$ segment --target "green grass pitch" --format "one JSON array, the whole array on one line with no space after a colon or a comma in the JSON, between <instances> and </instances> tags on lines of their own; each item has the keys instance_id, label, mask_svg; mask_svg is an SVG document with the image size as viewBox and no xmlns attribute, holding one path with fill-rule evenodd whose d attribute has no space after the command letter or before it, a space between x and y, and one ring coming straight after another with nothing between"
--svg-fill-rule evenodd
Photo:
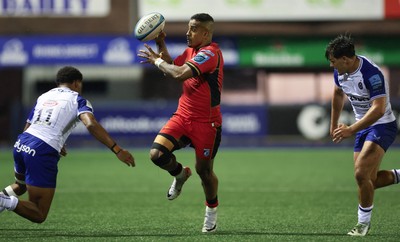
<instances>
[{"instance_id":1,"label":"green grass pitch","mask_svg":"<svg viewBox=\"0 0 400 242\"><path fill-rule=\"evenodd\" d=\"M351 238L345 235L356 223L357 201L356 185L353 176L352 152L351 148L328 149L310 148L298 149L282 148L270 149L220 149L216 159L215 170L219 178L219 210L218 231L213 234L201 234L204 212L204 197L198 176L194 173L185 185L180 197L174 201L168 201L165 196L172 179L168 174L152 164L148 157L148 150L132 150L136 159L136 168L130 168L118 161L109 150L70 150L68 156L60 160L57 191L47 220L42 224L35 224L23 219L11 212L5 211L0 214L0 241L354 241L400 241L400 185L376 190L371 233L366 238ZM4 187L13 181L13 163L10 151L0 150L0 188ZM400 148L392 148L387 152L381 167L387 169L400 167ZM194 170L194 151L189 148L176 152L178 160Z\"/></svg>"}]
</instances>

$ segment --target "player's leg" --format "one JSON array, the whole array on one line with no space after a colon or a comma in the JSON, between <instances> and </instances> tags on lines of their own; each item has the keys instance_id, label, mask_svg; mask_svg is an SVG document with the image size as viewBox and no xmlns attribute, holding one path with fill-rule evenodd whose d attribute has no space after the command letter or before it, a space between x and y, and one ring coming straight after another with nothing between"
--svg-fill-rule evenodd
<instances>
[{"instance_id":1,"label":"player's leg","mask_svg":"<svg viewBox=\"0 0 400 242\"><path fill-rule=\"evenodd\" d=\"M213 167L214 159L209 160L205 160L198 157L196 159L196 171L199 176L200 177L206 200L206 203L208 206L215 207L218 205L217 195L218 191L218 179L213 169Z\"/></svg>"},{"instance_id":2,"label":"player's leg","mask_svg":"<svg viewBox=\"0 0 400 242\"><path fill-rule=\"evenodd\" d=\"M26 191L27 190L25 182L25 175L21 174L16 171L15 172L15 183L8 186L3 189L0 193L1 194L8 196L12 196L17 197L23 195ZM4 211L5 209L5 207L1 207L0 205L0 212Z\"/></svg>"},{"instance_id":3,"label":"player's leg","mask_svg":"<svg viewBox=\"0 0 400 242\"><path fill-rule=\"evenodd\" d=\"M182 146L171 136L164 134L166 133L161 133L155 138L154 142L150 151L150 158L153 162L155 164L161 168L169 172L170 175L174 177L173 182L168 190L167 195L167 200L172 200L176 198L180 195L183 185L191 175L191 171L189 167L183 167L181 163L177 162L176 158L172 151L179 149Z\"/></svg>"},{"instance_id":4,"label":"player's leg","mask_svg":"<svg viewBox=\"0 0 400 242\"><path fill-rule=\"evenodd\" d=\"M375 185L375 189L376 189L399 183L400 181L400 169L394 169L392 170L382 170L378 171L377 178L374 185Z\"/></svg>"},{"instance_id":5,"label":"player's leg","mask_svg":"<svg viewBox=\"0 0 400 242\"><path fill-rule=\"evenodd\" d=\"M15 183L10 185L6 187L2 190L3 194L10 196L15 196L17 197L23 195L27 190L25 180L25 175L22 173L20 173L15 170Z\"/></svg>"},{"instance_id":6,"label":"player's leg","mask_svg":"<svg viewBox=\"0 0 400 242\"><path fill-rule=\"evenodd\" d=\"M167 199L172 200L179 196L181 192L183 185L186 181L191 175L191 170L187 167L183 167L181 163L177 162L176 158L173 154L173 151L177 150L187 145L190 141L185 135L185 125L183 121L178 116L173 116L165 125L160 131L156 137L153 143L152 147L150 151L150 158L153 162L155 164L161 168L169 172L174 178L173 182L169 189L167 193Z\"/></svg>"},{"instance_id":7,"label":"player's leg","mask_svg":"<svg viewBox=\"0 0 400 242\"><path fill-rule=\"evenodd\" d=\"M215 232L217 228L217 217L218 195L218 178L214 171L214 159L218 151L221 139L221 127L214 127L214 125L204 124L195 124L200 126L195 130L200 130L200 132L195 133L194 142L193 141L196 151L196 171L200 178L204 192L206 201L206 208L205 217L202 230L203 233Z\"/></svg>"},{"instance_id":8,"label":"player's leg","mask_svg":"<svg viewBox=\"0 0 400 242\"><path fill-rule=\"evenodd\" d=\"M20 174L16 170L16 183L9 186L4 189L0 198L0 207L8 210L13 211L19 215L33 222L40 223L44 221L47 217L54 194L55 188L42 188L33 186L25 185L25 175ZM19 196L26 192L24 191L28 191L29 199L28 201L18 199L18 195Z\"/></svg>"},{"instance_id":9,"label":"player's leg","mask_svg":"<svg viewBox=\"0 0 400 242\"><path fill-rule=\"evenodd\" d=\"M358 224L347 234L355 236L365 236L368 232L370 228L370 224L373 206L374 193L375 187L375 183L377 179L378 170L385 152L379 145L375 143L370 141L366 141L363 146L362 151L354 153L354 174L358 187L359 206L358 207Z\"/></svg>"},{"instance_id":10,"label":"player's leg","mask_svg":"<svg viewBox=\"0 0 400 242\"><path fill-rule=\"evenodd\" d=\"M19 200L17 205L13 211L19 215L33 222L37 223L41 223L45 221L47 217L55 192L55 188L44 188L33 186L27 185L27 188L29 196L29 200Z\"/></svg>"},{"instance_id":11,"label":"player's leg","mask_svg":"<svg viewBox=\"0 0 400 242\"><path fill-rule=\"evenodd\" d=\"M14 157L14 165L15 183L8 186L3 189L0 193L0 195L4 195L8 197L17 197L25 193L26 191L25 175L26 169L24 161L24 155L19 152L15 152L13 153ZM6 208L7 207L1 206L0 207L0 212L3 212ZM13 200L12 198L8 198L8 200Z\"/></svg>"},{"instance_id":12,"label":"player's leg","mask_svg":"<svg viewBox=\"0 0 400 242\"><path fill-rule=\"evenodd\" d=\"M385 151L387 151L396 138L398 132L396 120L394 122L386 124L376 125L373 131L375 132L369 139L375 143L379 144ZM374 183L375 189L388 186L394 184L398 184L400 181L400 169L393 169L391 170L380 170L377 174L377 178ZM376 137L380 137L380 139L376 139Z\"/></svg>"},{"instance_id":13,"label":"player's leg","mask_svg":"<svg viewBox=\"0 0 400 242\"><path fill-rule=\"evenodd\" d=\"M377 188L386 186L391 184L396 183L396 170L390 171L379 171L379 167L385 153L396 138L397 132L397 123L396 121L389 123L375 125L357 133L354 150L355 172L355 176L359 189L358 225L348 234L353 235L363 236L367 234L370 227L370 223L373 205L374 191Z\"/></svg>"},{"instance_id":14,"label":"player's leg","mask_svg":"<svg viewBox=\"0 0 400 242\"><path fill-rule=\"evenodd\" d=\"M373 203L373 199L374 195L375 185L377 178L378 170L385 152L379 145L375 143L370 141L366 141L361 152L355 158L354 170L355 178L357 182L359 189L359 195L360 205L363 207L370 207Z\"/></svg>"},{"instance_id":15,"label":"player's leg","mask_svg":"<svg viewBox=\"0 0 400 242\"><path fill-rule=\"evenodd\" d=\"M26 187L29 198L28 200L19 200L13 196L9 196L10 199L3 199L7 203L4 207L33 222L40 223L44 222L46 220L55 192L58 169L57 165L60 158L59 152L43 141L31 135L25 133L20 135L14 149L14 165L16 173L20 174L24 174L24 177L20 176L26 183ZM21 147L28 147L31 152L25 152Z\"/></svg>"},{"instance_id":16,"label":"player's leg","mask_svg":"<svg viewBox=\"0 0 400 242\"><path fill-rule=\"evenodd\" d=\"M205 160L197 157L196 162L196 171L199 176L200 177L206 200L206 208L204 221L202 231L204 233L215 232L217 228L217 217L218 195L217 197L218 191L218 179L213 169L213 165L214 159L209 160Z\"/></svg>"}]
</instances>

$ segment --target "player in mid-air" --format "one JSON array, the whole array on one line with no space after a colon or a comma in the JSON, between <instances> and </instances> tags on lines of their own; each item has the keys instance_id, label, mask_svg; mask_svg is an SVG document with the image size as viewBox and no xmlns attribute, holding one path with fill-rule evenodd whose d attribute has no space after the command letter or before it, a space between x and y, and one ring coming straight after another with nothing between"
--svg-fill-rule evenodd
<instances>
[{"instance_id":1,"label":"player in mid-air","mask_svg":"<svg viewBox=\"0 0 400 242\"><path fill-rule=\"evenodd\" d=\"M58 169L57 165L61 155L67 155L64 145L73 128L80 120L95 138L113 151L118 159L129 166L135 166L134 158L128 151L119 147L103 127L96 121L91 104L81 96L83 78L81 72L74 67L66 66L59 70L56 77L57 87L50 90L39 97L29 116L23 133L19 135L14 147L14 166L16 182L0 192L0 212L5 210L13 211L19 215L35 223L43 223L47 217L55 192ZM29 200L19 200L18 197L27 191L29 195Z\"/></svg>"},{"instance_id":2,"label":"player in mid-air","mask_svg":"<svg viewBox=\"0 0 400 242\"><path fill-rule=\"evenodd\" d=\"M151 159L156 165L170 173L174 178L173 182L167 193L167 199L172 200L179 196L183 185L192 173L189 167L183 167L181 163L177 162L174 151L189 145L195 148L196 161L195 168L201 179L206 201L206 210L202 233L215 232L217 227L218 185L218 179L213 170L214 159L220 144L222 116L220 110L220 102L223 79L223 57L218 45L212 39L214 28L214 20L209 14L202 13L191 16L188 26L188 30L186 34L188 47L182 54L173 60L168 52L165 41L166 33L162 31L155 40L159 53L155 53L147 44L147 50L140 50L138 56L146 59L141 63L152 63L167 75L178 81L182 82L183 92L179 100L178 108L174 114L159 132L155 139L150 152Z\"/></svg>"},{"instance_id":3,"label":"player in mid-air","mask_svg":"<svg viewBox=\"0 0 400 242\"><path fill-rule=\"evenodd\" d=\"M353 236L365 236L368 232L371 226L371 217L373 206L374 191L375 189L399 183L400 179L400 170L379 170L382 159L385 153L395 139L398 131L396 120L391 108L389 93L389 86L378 66L366 57L355 54L355 48L352 38L348 35L340 35L329 43L326 49L325 56L330 61L330 66L334 68L334 80L335 84L332 103L330 133L334 142L337 143L355 134L354 157L354 174L358 187L358 196L359 200L358 211L358 224L347 234ZM345 94L352 105L356 118L356 122L350 126L338 123L340 114L343 108Z\"/></svg>"}]
</instances>

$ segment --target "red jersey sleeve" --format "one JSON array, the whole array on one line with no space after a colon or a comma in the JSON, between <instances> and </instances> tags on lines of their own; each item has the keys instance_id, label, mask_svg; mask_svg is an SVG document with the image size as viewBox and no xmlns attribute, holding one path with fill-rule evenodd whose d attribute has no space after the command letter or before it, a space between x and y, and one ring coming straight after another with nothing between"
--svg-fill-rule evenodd
<instances>
[{"instance_id":1,"label":"red jersey sleeve","mask_svg":"<svg viewBox=\"0 0 400 242\"><path fill-rule=\"evenodd\" d=\"M217 68L219 56L218 58L218 49L214 48L214 46L213 45L209 45L204 48L200 49L198 53L192 58L187 61L186 63L192 70L194 74L194 76L198 76L202 74L203 73L212 73Z\"/></svg>"}]
</instances>

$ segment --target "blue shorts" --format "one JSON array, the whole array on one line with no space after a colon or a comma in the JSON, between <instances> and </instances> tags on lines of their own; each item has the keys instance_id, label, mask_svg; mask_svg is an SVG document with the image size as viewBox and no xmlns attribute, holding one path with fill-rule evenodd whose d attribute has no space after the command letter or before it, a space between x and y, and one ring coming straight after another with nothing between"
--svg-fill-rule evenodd
<instances>
[{"instance_id":1,"label":"blue shorts","mask_svg":"<svg viewBox=\"0 0 400 242\"><path fill-rule=\"evenodd\" d=\"M396 121L393 122L384 124L380 124L372 126L360 131L356 135L354 148L354 152L361 152L362 148L365 141L371 141L377 144L383 148L386 153L387 150L394 141L398 132L397 125Z\"/></svg>"},{"instance_id":2,"label":"blue shorts","mask_svg":"<svg viewBox=\"0 0 400 242\"><path fill-rule=\"evenodd\" d=\"M55 188L58 170L58 163L60 156L58 151L40 139L28 133L22 133L18 138L14 146L13 154L14 156L14 164L15 172L19 174L25 175L25 180L26 184L44 188Z\"/></svg>"}]
</instances>

